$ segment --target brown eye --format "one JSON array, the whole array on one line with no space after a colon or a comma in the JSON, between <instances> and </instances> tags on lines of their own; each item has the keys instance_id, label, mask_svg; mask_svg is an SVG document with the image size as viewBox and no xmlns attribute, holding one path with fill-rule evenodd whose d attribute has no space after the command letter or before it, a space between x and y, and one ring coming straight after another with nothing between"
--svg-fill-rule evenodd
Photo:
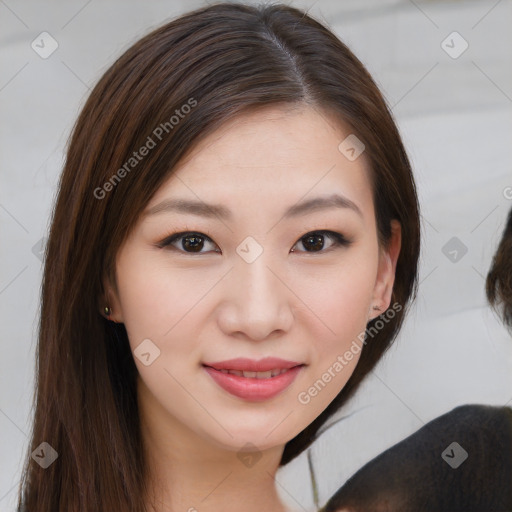
<instances>
[{"instance_id":1,"label":"brown eye","mask_svg":"<svg viewBox=\"0 0 512 512\"><path fill-rule=\"evenodd\" d=\"M209 242L215 245L209 237L201 233L189 232L177 233L168 237L158 245L160 248L167 247L188 253L204 253L209 251L203 251L205 244ZM174 245L178 241L178 246Z\"/></svg>"},{"instance_id":2,"label":"brown eye","mask_svg":"<svg viewBox=\"0 0 512 512\"><path fill-rule=\"evenodd\" d=\"M303 236L297 243L301 243L306 250L305 252L327 252L327 250L324 251L325 245L325 238L330 239L332 243L326 248L328 249L335 248L339 246L347 246L351 244L344 236L339 233L324 230L309 233ZM291 252L296 252L292 247Z\"/></svg>"}]
</instances>

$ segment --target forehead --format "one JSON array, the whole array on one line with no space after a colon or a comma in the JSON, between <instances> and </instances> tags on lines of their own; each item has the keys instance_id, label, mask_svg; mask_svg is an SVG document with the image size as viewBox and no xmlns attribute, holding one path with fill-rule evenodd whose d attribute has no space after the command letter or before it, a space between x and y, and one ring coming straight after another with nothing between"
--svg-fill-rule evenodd
<instances>
[{"instance_id":1,"label":"forehead","mask_svg":"<svg viewBox=\"0 0 512 512\"><path fill-rule=\"evenodd\" d=\"M285 203L289 204L321 195L339 193L349 198L369 215L373 215L373 197L365 153L351 162L337 147L351 132L348 126L318 110L308 107L292 108L274 107L241 115L227 123L204 139L178 164L169 180L159 189L148 206L149 208L165 198L176 197L232 204L236 208L255 208Z\"/></svg>"}]
</instances>

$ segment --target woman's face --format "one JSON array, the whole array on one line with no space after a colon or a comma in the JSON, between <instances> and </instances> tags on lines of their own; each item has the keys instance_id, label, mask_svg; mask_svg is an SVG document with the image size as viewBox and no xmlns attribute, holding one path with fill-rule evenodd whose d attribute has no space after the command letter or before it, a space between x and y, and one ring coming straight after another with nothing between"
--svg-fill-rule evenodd
<instances>
[{"instance_id":1,"label":"woman's face","mask_svg":"<svg viewBox=\"0 0 512 512\"><path fill-rule=\"evenodd\" d=\"M399 228L388 252L379 251L371 187L364 153L355 160L347 147L337 148L350 132L309 107L293 111L274 108L239 117L201 142L153 197L117 256L117 294L109 289L114 321L124 322L139 373L138 389L141 411L160 432L190 436L234 451L249 445L261 450L285 444L314 420L340 392L354 370L360 357L361 337L368 320L380 314L370 308L378 304L383 312L389 306L400 242ZM264 358L284 359L256 366Z\"/></svg>"}]
</instances>

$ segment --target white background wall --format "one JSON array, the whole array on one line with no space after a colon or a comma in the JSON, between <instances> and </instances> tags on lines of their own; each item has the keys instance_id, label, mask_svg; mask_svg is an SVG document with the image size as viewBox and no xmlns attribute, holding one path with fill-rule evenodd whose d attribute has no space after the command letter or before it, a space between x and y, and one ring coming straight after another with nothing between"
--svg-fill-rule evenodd
<instances>
[{"instance_id":1,"label":"white background wall","mask_svg":"<svg viewBox=\"0 0 512 512\"><path fill-rule=\"evenodd\" d=\"M486 306L483 282L512 204L510 189L512 182L512 1L311 0L287 2L308 11L331 27L369 68L392 108L415 169L424 221L419 298L394 346L353 399L334 420L351 415L325 431L311 451L321 505L364 463L440 414L464 403L512 404L512 339ZM0 511L13 511L17 484L30 429L34 360L41 268L36 245L45 236L62 161L64 147L72 125L90 89L118 55L153 28L186 11L205 4L201 1L30 1L0 0L1 67L0 84L0 316ZM297 510L315 510L306 452L277 473L282 495ZM45 30L59 43L56 51L44 60L31 47L31 42ZM457 58L449 57L440 44L456 30L470 46ZM467 253L455 263L443 254L443 247L454 236L467 248ZM447 40L456 53L462 42Z\"/></svg>"}]
</instances>

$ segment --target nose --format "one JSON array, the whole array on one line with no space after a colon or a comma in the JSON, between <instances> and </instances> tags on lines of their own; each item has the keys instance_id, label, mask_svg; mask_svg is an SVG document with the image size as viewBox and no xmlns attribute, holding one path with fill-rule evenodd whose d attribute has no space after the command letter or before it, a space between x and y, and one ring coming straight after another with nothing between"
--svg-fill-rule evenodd
<instances>
[{"instance_id":1,"label":"nose","mask_svg":"<svg viewBox=\"0 0 512 512\"><path fill-rule=\"evenodd\" d=\"M254 262L248 263L241 259L235 262L235 266L224 284L224 300L219 308L218 321L220 328L225 334L255 341L260 341L268 338L273 335L282 334L290 329L293 322L292 302L294 296L288 287L286 281L273 267L272 262L263 253Z\"/></svg>"}]
</instances>

